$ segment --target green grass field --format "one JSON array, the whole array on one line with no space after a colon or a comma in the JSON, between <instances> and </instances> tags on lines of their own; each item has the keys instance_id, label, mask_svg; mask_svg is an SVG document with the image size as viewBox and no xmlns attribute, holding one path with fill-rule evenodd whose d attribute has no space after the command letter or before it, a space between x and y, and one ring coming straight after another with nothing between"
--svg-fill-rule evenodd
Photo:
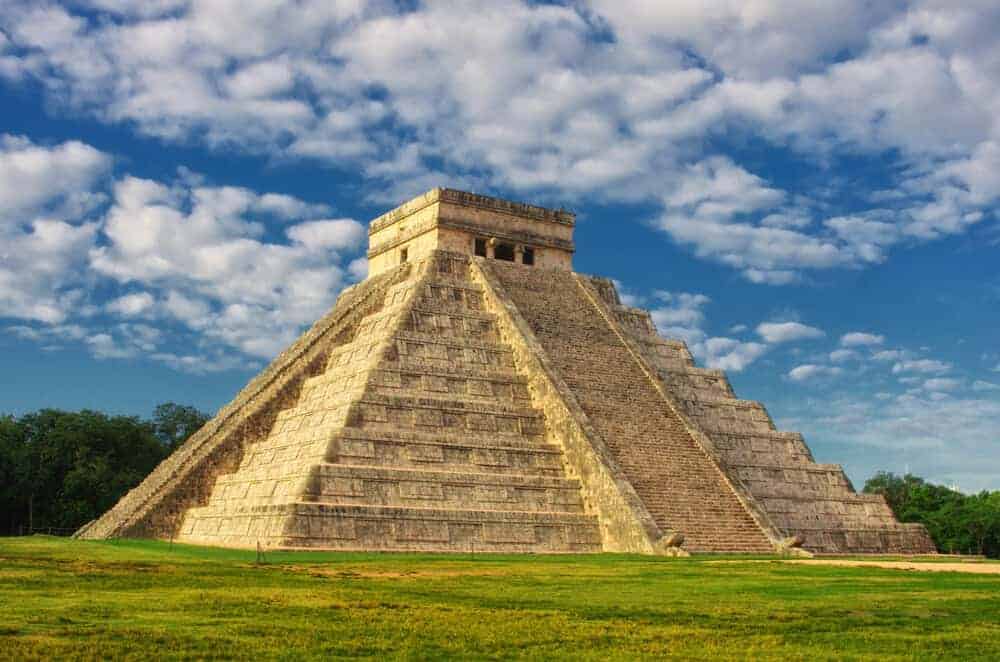
<instances>
[{"instance_id":1,"label":"green grass field","mask_svg":"<svg viewBox=\"0 0 1000 662\"><path fill-rule=\"evenodd\" d=\"M556 557L303 553L272 553L258 566L253 552L210 549L146 541L86 542L44 537L0 539L0 659L197 657L202 658L323 658L352 657L436 659L557 658L606 660L639 658L718 659L1000 659L1000 576L790 565L775 560L665 559L607 555Z\"/></svg>"}]
</instances>

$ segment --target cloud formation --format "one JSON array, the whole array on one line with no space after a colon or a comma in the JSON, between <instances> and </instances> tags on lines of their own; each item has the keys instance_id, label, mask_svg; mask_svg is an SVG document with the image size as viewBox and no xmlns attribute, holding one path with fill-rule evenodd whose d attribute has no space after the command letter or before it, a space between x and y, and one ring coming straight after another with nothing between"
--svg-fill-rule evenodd
<instances>
[{"instance_id":1,"label":"cloud formation","mask_svg":"<svg viewBox=\"0 0 1000 662\"><path fill-rule=\"evenodd\" d=\"M776 344L807 339L822 338L826 334L820 329L797 322L769 322L758 325L757 332L767 343Z\"/></svg>"},{"instance_id":2,"label":"cloud formation","mask_svg":"<svg viewBox=\"0 0 1000 662\"><path fill-rule=\"evenodd\" d=\"M840 340L840 344L845 347L853 347L874 346L881 345L884 341L884 336L865 332L851 332L841 336Z\"/></svg>"},{"instance_id":3,"label":"cloud formation","mask_svg":"<svg viewBox=\"0 0 1000 662\"><path fill-rule=\"evenodd\" d=\"M791 380L797 382L807 381L822 377L835 376L841 374L842 368L813 364L804 364L795 367L788 372L787 377Z\"/></svg>"},{"instance_id":4,"label":"cloud formation","mask_svg":"<svg viewBox=\"0 0 1000 662\"><path fill-rule=\"evenodd\" d=\"M55 346L61 342L82 342L96 358L128 358L142 355L191 370L233 367L246 357L270 358L326 310L360 267L350 262L364 240L364 226L349 218L324 218L331 208L284 195L211 185L186 170L169 183L127 176L114 177L111 157L75 140L51 146L38 145L23 137L5 136L0 138L0 190L4 206L0 216L0 316L30 322L9 327L15 335ZM267 226L284 226L285 241L264 238ZM112 293L104 302L93 298L98 291ZM185 355L168 347L187 344ZM164 325L177 325L169 335L160 328Z\"/></svg>"},{"instance_id":5,"label":"cloud formation","mask_svg":"<svg viewBox=\"0 0 1000 662\"><path fill-rule=\"evenodd\" d=\"M94 242L98 226L91 214L93 206L102 202L102 195L92 187L110 168L110 159L99 151L75 140L50 147L36 144L23 137L0 134L0 316L53 324L64 322L71 311L87 299L85 250Z\"/></svg>"},{"instance_id":6,"label":"cloud formation","mask_svg":"<svg viewBox=\"0 0 1000 662\"><path fill-rule=\"evenodd\" d=\"M317 160L363 174L383 197L398 200L446 179L459 185L552 197L639 200L659 206L652 224L700 257L729 266L754 283L788 284L822 271L878 264L899 247L962 233L991 216L1000 192L1000 150L998 8L921 0L904 3L673 2L656 4L598 0L569 4L433 0L415 5L361 0L279 2L216 0L136 3L91 0L70 6L15 0L0 10L0 77L41 82L53 106L170 141L293 159ZM822 185L796 190L712 146L750 136L765 148L795 160ZM882 160L890 179L858 209L855 183L830 175L830 164L844 157Z\"/></svg>"}]
</instances>

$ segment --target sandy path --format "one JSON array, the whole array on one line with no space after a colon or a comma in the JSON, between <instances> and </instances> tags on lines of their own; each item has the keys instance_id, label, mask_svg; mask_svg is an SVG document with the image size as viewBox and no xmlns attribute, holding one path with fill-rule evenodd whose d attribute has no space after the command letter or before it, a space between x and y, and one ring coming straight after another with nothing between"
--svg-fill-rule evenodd
<instances>
[{"instance_id":1,"label":"sandy path","mask_svg":"<svg viewBox=\"0 0 1000 662\"><path fill-rule=\"evenodd\" d=\"M958 572L982 574L1000 574L1000 563L964 562L933 562L858 560L826 559L796 559L783 561L784 563L826 565L853 567L871 567L936 572Z\"/></svg>"}]
</instances>

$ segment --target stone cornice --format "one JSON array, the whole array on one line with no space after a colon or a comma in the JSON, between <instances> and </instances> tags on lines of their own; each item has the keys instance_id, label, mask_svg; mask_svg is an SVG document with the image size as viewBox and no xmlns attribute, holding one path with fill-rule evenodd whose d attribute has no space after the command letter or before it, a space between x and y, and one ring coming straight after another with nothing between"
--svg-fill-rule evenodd
<instances>
[{"instance_id":1,"label":"stone cornice","mask_svg":"<svg viewBox=\"0 0 1000 662\"><path fill-rule=\"evenodd\" d=\"M484 228L474 223L470 223L460 219L445 217L439 217L436 224L440 227L461 230L474 234L508 240L517 243L525 243L537 246L549 247L571 252L575 251L574 243L570 240L565 240L553 237L541 235L529 231L509 229L501 230Z\"/></svg>"},{"instance_id":2,"label":"stone cornice","mask_svg":"<svg viewBox=\"0 0 1000 662\"><path fill-rule=\"evenodd\" d=\"M575 214L565 210L555 210L528 204L446 188L435 188L408 201L371 221L369 228L370 235L435 203L442 202L501 213L517 217L560 224L571 227L575 225Z\"/></svg>"},{"instance_id":3,"label":"stone cornice","mask_svg":"<svg viewBox=\"0 0 1000 662\"><path fill-rule=\"evenodd\" d=\"M438 227L453 229L483 236L493 237L515 243L527 244L532 246L553 248L569 252L575 252L575 247L572 241L540 235L526 231L514 230L499 231L494 229L487 230L475 224L458 219L443 217L439 217L409 228L397 236L382 242L370 248L366 254L369 259L410 241L417 237Z\"/></svg>"}]
</instances>

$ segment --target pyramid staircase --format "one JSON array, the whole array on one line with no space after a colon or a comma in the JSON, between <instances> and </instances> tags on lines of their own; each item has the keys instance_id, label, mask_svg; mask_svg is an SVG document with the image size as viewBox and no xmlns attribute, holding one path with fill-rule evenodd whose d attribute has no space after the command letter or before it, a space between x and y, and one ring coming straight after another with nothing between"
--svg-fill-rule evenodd
<instances>
[{"instance_id":1,"label":"pyramid staircase","mask_svg":"<svg viewBox=\"0 0 1000 662\"><path fill-rule=\"evenodd\" d=\"M324 368L304 381L293 405L278 413L267 435L246 447L236 470L217 478L204 505L187 509L177 540L214 545L359 550L541 552L588 552L602 549L596 516L586 514L578 479L568 477L560 448L547 439L544 417L532 403L524 374L515 363L511 349L498 336L494 315L484 310L482 287L470 280L468 256L438 253L407 266L410 274L389 287L382 305L365 316L330 350Z\"/></svg>"},{"instance_id":2,"label":"pyramid staircase","mask_svg":"<svg viewBox=\"0 0 1000 662\"><path fill-rule=\"evenodd\" d=\"M933 543L923 525L899 523L882 496L857 493L840 464L817 464L800 433L778 431L766 409L760 402L737 399L723 371L697 367L685 343L660 337L647 311L622 305L611 280L589 277L585 279L631 339L656 374L668 396L735 487L783 537L794 538L809 552L862 554L867 553L936 553Z\"/></svg>"},{"instance_id":3,"label":"pyramid staircase","mask_svg":"<svg viewBox=\"0 0 1000 662\"><path fill-rule=\"evenodd\" d=\"M569 271L542 272L521 266L493 261L480 265L494 275L498 286L510 297L571 393L598 435L604 440L619 468L661 530L677 531L684 536L683 549L693 552L773 553L776 544L766 526L762 526L709 454L702 448L644 372L640 361L579 284L579 276Z\"/></svg>"}]
</instances>

